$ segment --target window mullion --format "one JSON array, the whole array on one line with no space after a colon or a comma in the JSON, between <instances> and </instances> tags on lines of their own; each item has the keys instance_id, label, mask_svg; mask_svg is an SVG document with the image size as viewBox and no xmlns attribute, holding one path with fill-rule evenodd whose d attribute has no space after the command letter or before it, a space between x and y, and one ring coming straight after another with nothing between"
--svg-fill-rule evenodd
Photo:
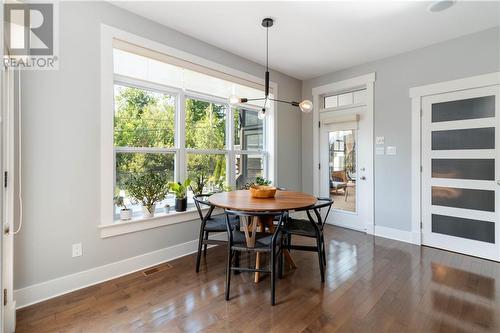
<instances>
[{"instance_id":1,"label":"window mullion","mask_svg":"<svg viewBox=\"0 0 500 333\"><path fill-rule=\"evenodd\" d=\"M176 148L172 148L152 147L114 147L114 151L117 153L167 153L165 154L171 153L175 153L179 150Z\"/></svg>"},{"instance_id":2,"label":"window mullion","mask_svg":"<svg viewBox=\"0 0 500 333\"><path fill-rule=\"evenodd\" d=\"M176 181L183 181L186 179L187 169L187 162L185 144L185 95L183 91L179 95L179 100L177 104L176 121L176 147L180 150L176 159L176 172L175 170L176 177Z\"/></svg>"},{"instance_id":3,"label":"window mullion","mask_svg":"<svg viewBox=\"0 0 500 333\"><path fill-rule=\"evenodd\" d=\"M185 148L186 154L227 154L228 152L227 150L213 149L203 149L189 148Z\"/></svg>"},{"instance_id":4,"label":"window mullion","mask_svg":"<svg viewBox=\"0 0 500 333\"><path fill-rule=\"evenodd\" d=\"M227 171L226 180L229 185L233 187L236 185L235 178L235 166L234 143L234 109L229 105L226 120L226 145L228 152L226 162L226 169Z\"/></svg>"}]
</instances>

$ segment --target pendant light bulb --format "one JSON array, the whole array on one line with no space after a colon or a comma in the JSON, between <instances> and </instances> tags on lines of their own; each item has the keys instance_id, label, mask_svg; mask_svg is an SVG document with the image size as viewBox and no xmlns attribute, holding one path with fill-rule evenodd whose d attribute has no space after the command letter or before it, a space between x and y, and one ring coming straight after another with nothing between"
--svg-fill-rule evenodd
<instances>
[{"instance_id":1,"label":"pendant light bulb","mask_svg":"<svg viewBox=\"0 0 500 333\"><path fill-rule=\"evenodd\" d=\"M313 108L313 103L309 100L305 100L300 103L299 104L299 108L300 108L302 112L307 113L311 112Z\"/></svg>"},{"instance_id":2,"label":"pendant light bulb","mask_svg":"<svg viewBox=\"0 0 500 333\"><path fill-rule=\"evenodd\" d=\"M265 108L261 109L258 113L258 119L263 120L266 116L266 109Z\"/></svg>"},{"instance_id":3,"label":"pendant light bulb","mask_svg":"<svg viewBox=\"0 0 500 333\"><path fill-rule=\"evenodd\" d=\"M233 105L240 103L240 98L235 95L231 95L229 98L229 102L232 106Z\"/></svg>"}]
</instances>

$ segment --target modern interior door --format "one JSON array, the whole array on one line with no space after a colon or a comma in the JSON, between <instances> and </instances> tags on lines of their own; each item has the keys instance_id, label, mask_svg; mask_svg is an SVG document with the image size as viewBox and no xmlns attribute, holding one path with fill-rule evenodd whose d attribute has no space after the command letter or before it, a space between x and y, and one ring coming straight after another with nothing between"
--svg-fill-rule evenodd
<instances>
[{"instance_id":1,"label":"modern interior door","mask_svg":"<svg viewBox=\"0 0 500 333\"><path fill-rule=\"evenodd\" d=\"M366 231L367 225L371 224L372 204L372 181L371 177L372 159L369 154L372 148L372 143L370 135L367 129L369 125L366 121L366 107L362 106L340 111L335 111L323 118L321 122L320 137L320 196L333 198L333 211L329 215L327 223L362 231Z\"/></svg>"},{"instance_id":2,"label":"modern interior door","mask_svg":"<svg viewBox=\"0 0 500 333\"><path fill-rule=\"evenodd\" d=\"M500 127L499 104L499 85L458 91L429 96L422 98L422 244L493 260L500 260L500 233L499 222L500 200L500 151L499 147L500 137L498 131Z\"/></svg>"}]
</instances>

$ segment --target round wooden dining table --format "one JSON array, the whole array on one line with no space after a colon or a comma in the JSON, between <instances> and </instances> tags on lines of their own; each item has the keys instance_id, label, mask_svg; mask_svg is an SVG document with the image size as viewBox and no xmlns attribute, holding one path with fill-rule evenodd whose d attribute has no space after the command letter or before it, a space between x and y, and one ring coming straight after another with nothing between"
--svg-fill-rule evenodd
<instances>
[{"instance_id":1,"label":"round wooden dining table","mask_svg":"<svg viewBox=\"0 0 500 333\"><path fill-rule=\"evenodd\" d=\"M274 198L253 198L249 190L239 190L235 191L217 193L210 196L208 200L214 206L226 209L249 212L268 212L289 211L303 208L311 206L315 204L317 200L314 196L302 192L284 191L278 190ZM251 246L254 241L256 231L265 231L266 226L269 232L274 232L273 216L265 217L255 218L248 221L241 226L245 234L247 245ZM288 251L284 250L285 259L294 269L295 265ZM260 252L256 253L256 268L260 269ZM259 272L255 272L255 282L258 283L260 278Z\"/></svg>"}]
</instances>

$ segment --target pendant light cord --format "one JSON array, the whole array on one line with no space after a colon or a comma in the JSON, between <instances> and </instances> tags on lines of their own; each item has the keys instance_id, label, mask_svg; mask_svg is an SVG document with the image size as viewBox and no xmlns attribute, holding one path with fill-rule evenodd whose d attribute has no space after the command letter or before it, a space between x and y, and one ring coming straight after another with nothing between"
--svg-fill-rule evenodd
<instances>
[{"instance_id":1,"label":"pendant light cord","mask_svg":"<svg viewBox=\"0 0 500 333\"><path fill-rule=\"evenodd\" d=\"M269 45L269 37L268 33L269 31L269 27L266 27L266 71L268 71L269 49L268 51Z\"/></svg>"},{"instance_id":2,"label":"pendant light cord","mask_svg":"<svg viewBox=\"0 0 500 333\"><path fill-rule=\"evenodd\" d=\"M266 29L266 67L265 86L265 95L264 110L265 108L269 93L269 69L268 65L269 61L269 27L267 24Z\"/></svg>"}]
</instances>

